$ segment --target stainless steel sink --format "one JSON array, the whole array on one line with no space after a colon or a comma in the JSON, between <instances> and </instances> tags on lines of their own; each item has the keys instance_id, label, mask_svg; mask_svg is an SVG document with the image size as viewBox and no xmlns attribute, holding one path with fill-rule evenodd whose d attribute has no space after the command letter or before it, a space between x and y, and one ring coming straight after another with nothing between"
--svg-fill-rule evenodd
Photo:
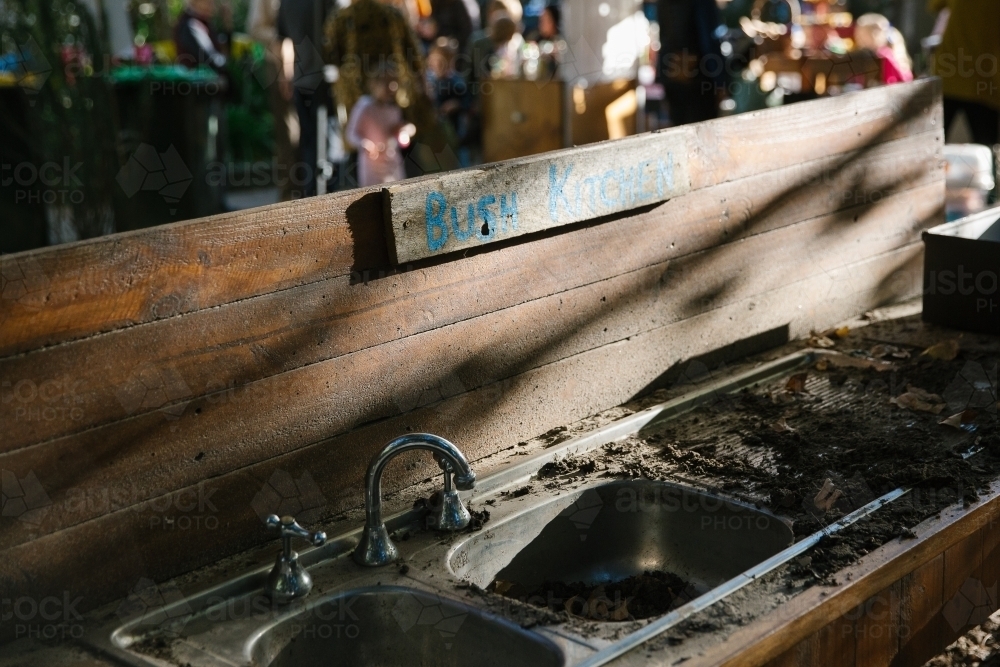
<instances>
[{"instance_id":1,"label":"stainless steel sink","mask_svg":"<svg viewBox=\"0 0 1000 667\"><path fill-rule=\"evenodd\" d=\"M550 642L505 620L435 594L403 587L379 587L352 591L330 598L299 614L281 620L259 632L251 642L252 664L262 667L322 667L370 665L407 667L414 664L482 667L510 665L560 666L563 661L561 652Z\"/></svg>"},{"instance_id":2,"label":"stainless steel sink","mask_svg":"<svg viewBox=\"0 0 1000 667\"><path fill-rule=\"evenodd\" d=\"M793 531L785 521L757 508L676 483L648 480L610 480L593 474L552 482L539 479L540 468L558 458L583 455L687 410L719 392L732 391L809 363L812 357L800 353L618 420L580 437L535 454L480 480L464 500L491 510L491 521L476 533L444 534L426 530L426 510L410 510L387 520L387 529L399 548L399 562L383 567L361 567L349 557L359 543L361 528L335 536L325 546L302 551L300 561L314 579L313 593L289 605L274 604L265 593L269 565L193 594L168 595L164 587L103 612L104 618L85 639L103 652L136 667L189 664L193 667L306 667L313 665L548 665L596 667L636 647L736 591L808 549L822 535L840 528L835 525L793 545ZM681 605L657 617L624 623L585 622L484 591L496 579L530 590L547 580L593 585L640 574L648 570L665 570L691 583Z\"/></svg>"},{"instance_id":3,"label":"stainless steel sink","mask_svg":"<svg viewBox=\"0 0 1000 667\"><path fill-rule=\"evenodd\" d=\"M691 584L688 599L721 584L783 550L793 542L793 533L788 523L758 508L677 484L646 480L622 480L592 486L519 513L484 534L476 535L453 552L450 562L454 574L484 587L496 578L509 586L516 597L536 590L544 582L601 584L657 570L674 573Z\"/></svg>"}]
</instances>

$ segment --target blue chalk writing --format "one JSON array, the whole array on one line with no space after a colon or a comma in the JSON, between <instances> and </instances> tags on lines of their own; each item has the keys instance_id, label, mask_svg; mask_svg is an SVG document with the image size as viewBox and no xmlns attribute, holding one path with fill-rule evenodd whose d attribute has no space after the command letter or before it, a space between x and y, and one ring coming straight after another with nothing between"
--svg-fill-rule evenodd
<instances>
[{"instance_id":1,"label":"blue chalk writing","mask_svg":"<svg viewBox=\"0 0 1000 667\"><path fill-rule=\"evenodd\" d=\"M518 209L517 192L512 192L499 195L499 210L497 210L498 202L498 195L488 194L481 196L474 202L465 202L464 221L458 210L464 205L449 205L444 194L436 190L427 194L425 204L425 218L428 249L433 252L441 250L445 247L449 239L449 225L446 221L446 212L450 217L451 233L456 241L464 242L474 238L481 242L490 242L500 234L518 230Z\"/></svg>"},{"instance_id":2,"label":"blue chalk writing","mask_svg":"<svg viewBox=\"0 0 1000 667\"><path fill-rule=\"evenodd\" d=\"M573 168L572 164L566 167L561 179L558 177L556 165L552 164L549 169L549 209L550 217L553 222L558 222L559 216L558 209L560 200L567 211L571 216L575 213L564 192L565 185Z\"/></svg>"},{"instance_id":3,"label":"blue chalk writing","mask_svg":"<svg viewBox=\"0 0 1000 667\"><path fill-rule=\"evenodd\" d=\"M459 226L458 214L456 207L452 206L450 210L451 214L452 227L456 238L460 241L467 241L475 232L475 218L472 204L468 204L466 220L466 224L464 229Z\"/></svg>"},{"instance_id":4,"label":"blue chalk writing","mask_svg":"<svg viewBox=\"0 0 1000 667\"><path fill-rule=\"evenodd\" d=\"M447 227L443 215L447 205L446 199L442 193L434 191L427 195L425 206L425 217L428 248L432 251L437 251L445 245L448 239Z\"/></svg>"},{"instance_id":5,"label":"blue chalk writing","mask_svg":"<svg viewBox=\"0 0 1000 667\"><path fill-rule=\"evenodd\" d=\"M496 197L492 195L485 195L478 200L476 208L479 217L483 222L482 228L477 232L477 239L484 242L492 240L496 236L497 230L497 226L496 215L489 207L496 203Z\"/></svg>"},{"instance_id":6,"label":"blue chalk writing","mask_svg":"<svg viewBox=\"0 0 1000 667\"><path fill-rule=\"evenodd\" d=\"M549 214L552 222L559 222L560 214L564 211L570 218L581 219L587 210L594 215L601 215L614 211L627 209L646 201L663 198L666 193L674 188L674 163L672 153L667 152L666 159L643 160L631 166L611 169L594 174L586 174L571 180L571 175L574 165L567 166L560 176L556 165L549 165Z\"/></svg>"}]
</instances>

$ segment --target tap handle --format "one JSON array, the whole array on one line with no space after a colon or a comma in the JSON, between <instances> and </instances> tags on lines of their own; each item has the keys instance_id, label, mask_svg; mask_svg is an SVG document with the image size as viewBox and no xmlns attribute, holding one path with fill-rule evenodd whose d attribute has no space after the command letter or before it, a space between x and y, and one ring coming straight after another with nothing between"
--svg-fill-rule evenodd
<instances>
[{"instance_id":1,"label":"tap handle","mask_svg":"<svg viewBox=\"0 0 1000 667\"><path fill-rule=\"evenodd\" d=\"M280 530L280 536L283 541L283 548L286 555L289 555L291 551L291 537L299 537L308 541L315 546L320 546L324 544L326 540L326 535L324 531L311 532L302 527L292 516L288 515L279 518L277 515L270 515L266 522L269 528Z\"/></svg>"},{"instance_id":2,"label":"tap handle","mask_svg":"<svg viewBox=\"0 0 1000 667\"><path fill-rule=\"evenodd\" d=\"M454 469L450 462L444 457L434 452L433 457L444 473L444 488L445 492L451 492L453 489L453 477Z\"/></svg>"}]
</instances>

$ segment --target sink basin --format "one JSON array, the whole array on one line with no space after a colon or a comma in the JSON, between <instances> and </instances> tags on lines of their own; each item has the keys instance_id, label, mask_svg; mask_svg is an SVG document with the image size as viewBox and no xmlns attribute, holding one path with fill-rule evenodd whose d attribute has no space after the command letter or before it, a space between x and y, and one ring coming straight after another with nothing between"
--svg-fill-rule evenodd
<instances>
[{"instance_id":1,"label":"sink basin","mask_svg":"<svg viewBox=\"0 0 1000 667\"><path fill-rule=\"evenodd\" d=\"M353 591L323 600L302 613L283 619L259 632L252 640L248 649L253 664L262 667L322 667L370 665L407 667L414 664L452 666L534 665L555 667L563 664L562 654L554 644L505 620L431 593L402 587L374 587Z\"/></svg>"},{"instance_id":2,"label":"sink basin","mask_svg":"<svg viewBox=\"0 0 1000 667\"><path fill-rule=\"evenodd\" d=\"M514 591L531 592L546 582L602 584L658 570L674 573L689 583L688 595L700 594L723 583L783 550L794 541L791 527L778 517L749 505L676 484L645 480L622 480L590 487L518 513L456 547L448 563L455 574L485 588L494 580L502 581Z\"/></svg>"}]
</instances>

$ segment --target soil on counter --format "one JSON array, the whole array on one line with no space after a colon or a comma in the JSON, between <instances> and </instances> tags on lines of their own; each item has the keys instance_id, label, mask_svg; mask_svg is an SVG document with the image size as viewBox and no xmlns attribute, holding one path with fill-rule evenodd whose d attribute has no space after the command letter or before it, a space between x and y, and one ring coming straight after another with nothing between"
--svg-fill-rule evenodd
<instances>
[{"instance_id":1,"label":"soil on counter","mask_svg":"<svg viewBox=\"0 0 1000 667\"><path fill-rule=\"evenodd\" d=\"M778 381L730 395L715 395L711 403L663 424L654 431L605 446L601 452L548 464L538 476L548 486L574 483L591 471L603 477L687 480L791 519L796 539L807 536L896 488L911 488L906 495L835 535L826 537L793 567L797 574L821 581L892 539L914 537L911 528L956 502L973 503L1000 471L1000 431L997 418L997 364L1000 348L996 337L963 336L952 332L934 342L941 345L926 354L924 345L888 344L867 337L880 333L873 326L836 341L813 366L793 372ZM911 408L917 398L924 410ZM939 423L951 417L952 426Z\"/></svg>"},{"instance_id":2,"label":"soil on counter","mask_svg":"<svg viewBox=\"0 0 1000 667\"><path fill-rule=\"evenodd\" d=\"M661 571L647 571L642 574L607 583L593 584L546 581L534 590L524 591L500 581L494 581L489 590L556 612L564 611L572 617L591 621L616 622L640 620L660 616L693 599L693 588L677 574Z\"/></svg>"}]
</instances>

